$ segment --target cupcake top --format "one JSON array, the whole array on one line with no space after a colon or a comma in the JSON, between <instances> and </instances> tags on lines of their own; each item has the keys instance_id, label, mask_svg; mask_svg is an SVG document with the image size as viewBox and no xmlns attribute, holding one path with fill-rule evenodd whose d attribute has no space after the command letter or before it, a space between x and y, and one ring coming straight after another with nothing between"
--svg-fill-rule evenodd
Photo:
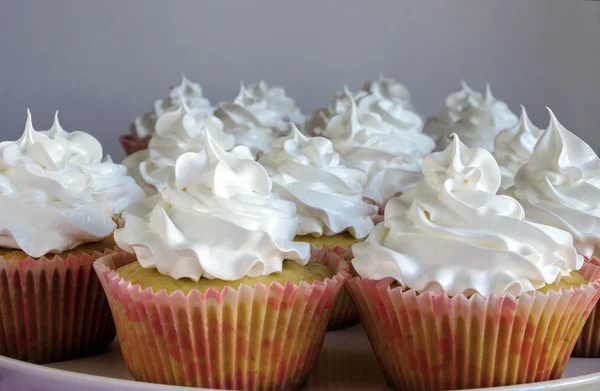
<instances>
[{"instance_id":1,"label":"cupcake top","mask_svg":"<svg viewBox=\"0 0 600 391\"><path fill-rule=\"evenodd\" d=\"M425 126L425 132L436 138L438 150L446 148L451 141L449 136L453 133L458 134L466 145L471 148L483 148L491 152L494 150L494 139L499 131L515 126L519 119L511 112L506 103L495 98L492 94L489 84L486 84L485 94L472 90L463 80L462 89L447 96L445 110L437 116L428 120Z\"/></svg>"},{"instance_id":2,"label":"cupcake top","mask_svg":"<svg viewBox=\"0 0 600 391\"><path fill-rule=\"evenodd\" d=\"M451 296L478 293L485 297L491 295L515 295L541 288L555 282L582 266L583 260L572 245L573 238L568 232L527 221L522 207L514 198L496 194L502 180L499 167L490 153L480 148L469 149L455 136L446 151L430 154L423 162L424 179L412 190L388 203L385 210L385 220L376 226L366 242L352 246L354 254L353 266L361 277L375 279L394 278L404 287L419 291L444 292Z\"/></svg>"},{"instance_id":3,"label":"cupcake top","mask_svg":"<svg viewBox=\"0 0 600 391\"><path fill-rule=\"evenodd\" d=\"M156 100L154 104L154 110L143 114L135 119L133 125L133 130L138 137L143 138L155 134L155 126L157 118L163 113L168 110L184 103L190 108L196 110L202 110L211 113L213 109L209 101L202 94L202 89L200 85L189 80L186 76L182 74L180 83L170 89L167 99Z\"/></svg>"},{"instance_id":4,"label":"cupcake top","mask_svg":"<svg viewBox=\"0 0 600 391\"><path fill-rule=\"evenodd\" d=\"M522 112L519 122L513 127L501 131L496 137L494 144L494 156L500 167L502 178L501 188L506 189L513 185L513 178L519 168L529 161L536 143L542 133L540 129L534 126L529 119L523 106L521 106Z\"/></svg>"},{"instance_id":5,"label":"cupcake top","mask_svg":"<svg viewBox=\"0 0 600 391\"><path fill-rule=\"evenodd\" d=\"M336 153L330 140L320 137L310 138L302 135L297 128L293 127L292 133L275 141L272 150L258 161L265 166L273 181L273 189L284 199L295 203L301 224L298 231L299 235L329 236L339 234L346 231L359 239L366 237L373 227L371 216L377 213L377 208L364 202L362 198L363 185L368 179L362 171L349 168L340 164L340 156Z\"/></svg>"},{"instance_id":6,"label":"cupcake top","mask_svg":"<svg viewBox=\"0 0 600 391\"><path fill-rule=\"evenodd\" d=\"M421 133L423 129L423 121L420 116L406 107L404 102L399 102L396 100L388 99L383 96L376 89L374 93L359 92L355 97L355 101L359 112L363 114L372 113L378 114L385 123L401 131Z\"/></svg>"},{"instance_id":7,"label":"cupcake top","mask_svg":"<svg viewBox=\"0 0 600 391\"><path fill-rule=\"evenodd\" d=\"M203 110L192 109L183 103L164 112L156 122L156 133L152 137L146 150L136 152L127 157L123 162L129 173L144 190L147 195L156 194L166 187L168 174L172 171L178 157L187 152L200 152L204 145L204 133L209 131L214 142L227 151L234 147L234 137L224 133L223 123L216 117Z\"/></svg>"},{"instance_id":8,"label":"cupcake top","mask_svg":"<svg viewBox=\"0 0 600 391\"><path fill-rule=\"evenodd\" d=\"M364 83L362 90L367 93L381 96L384 100L389 100L401 105L407 109L414 111L414 107L410 101L410 92L406 87L392 78L386 77L381 74L377 80L368 81Z\"/></svg>"},{"instance_id":9,"label":"cupcake top","mask_svg":"<svg viewBox=\"0 0 600 391\"><path fill-rule=\"evenodd\" d=\"M258 85L245 86L242 82L238 95L232 100L221 104L219 108L215 111L215 115L223 121L226 130L235 136L237 145L244 145L250 148L255 155L266 152L270 149L275 138L288 133L290 129L290 123L299 124L303 122L304 117L292 98L287 97L283 88L271 86L261 80Z\"/></svg>"},{"instance_id":10,"label":"cupcake top","mask_svg":"<svg viewBox=\"0 0 600 391\"><path fill-rule=\"evenodd\" d=\"M306 243L297 243L293 241L299 225L294 203L280 199L272 190L272 183L265 169L254 160L249 149L241 146L228 151L223 150L213 139L210 132L203 132L203 146L198 153L186 152L177 159L174 170L168 178L168 184L160 193L132 205L124 211L126 222L124 228L115 231L115 239L118 245L126 251L135 253L140 264L147 268L156 268L160 273L175 278L236 280L245 276L254 277L282 271L283 260L290 260L302 265L307 264L310 254L310 246Z\"/></svg>"},{"instance_id":11,"label":"cupcake top","mask_svg":"<svg viewBox=\"0 0 600 391\"><path fill-rule=\"evenodd\" d=\"M588 258L592 257L596 248L600 243L600 160L591 147L560 124L550 109L551 120L549 125L540 138L533 151L530 161L517 172L514 179L515 186L507 190L520 201L524 208L528 219L532 221L553 226L568 231L573 235L575 245L579 253Z\"/></svg>"},{"instance_id":12,"label":"cupcake top","mask_svg":"<svg viewBox=\"0 0 600 391\"><path fill-rule=\"evenodd\" d=\"M132 202L143 198L143 193L132 178L126 176L127 169L123 165L114 164L108 156L104 158L101 145L94 137L81 131L67 132L61 127L56 114L51 130L38 132L34 130L28 110L24 133L19 140L0 142L0 199L4 208L0 222L0 247L18 249L33 257L39 257L49 253L61 253L85 243L99 241L111 235L116 226L112 218Z\"/></svg>"},{"instance_id":13,"label":"cupcake top","mask_svg":"<svg viewBox=\"0 0 600 391\"><path fill-rule=\"evenodd\" d=\"M349 110L353 98L361 114L372 112L379 114L385 122L402 130L421 132L423 127L423 120L414 112L414 108L410 101L410 94L407 88L393 79L380 76L378 80L366 82L361 90L355 93L350 92L346 85L342 91L332 94L329 108L317 109L307 120L305 124L305 130L307 134L318 136L323 134L330 119Z\"/></svg>"},{"instance_id":14,"label":"cupcake top","mask_svg":"<svg viewBox=\"0 0 600 391\"><path fill-rule=\"evenodd\" d=\"M373 112L361 113L354 101L351 98L351 106L345 113L338 115L331 119L326 128L324 135L332 141L337 151L341 154L343 163L349 167L359 169L368 175L368 181L364 188L364 197L382 205L395 195L405 191L413 186L422 178L421 165L423 156L433 150L435 144L429 136L417 131L404 131L383 120L380 114Z\"/></svg>"}]
</instances>

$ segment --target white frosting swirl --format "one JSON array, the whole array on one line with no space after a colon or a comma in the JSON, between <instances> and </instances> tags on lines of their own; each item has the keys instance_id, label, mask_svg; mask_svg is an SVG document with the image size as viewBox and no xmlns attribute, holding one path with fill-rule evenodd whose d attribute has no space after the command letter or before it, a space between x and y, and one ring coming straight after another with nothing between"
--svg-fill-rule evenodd
<instances>
[{"instance_id":1,"label":"white frosting swirl","mask_svg":"<svg viewBox=\"0 0 600 391\"><path fill-rule=\"evenodd\" d=\"M549 126L544 132L535 146L529 163L524 165L514 177L515 186L508 190L522 203L528 220L560 228L573 234L575 246L580 254L588 258L592 257L596 248L600 245L600 160L591 147L560 124L549 108L551 118Z\"/></svg>"},{"instance_id":2,"label":"white frosting swirl","mask_svg":"<svg viewBox=\"0 0 600 391\"><path fill-rule=\"evenodd\" d=\"M492 94L489 84L486 84L486 93L482 94L473 90L463 81L461 90L453 93L447 97L445 110L437 116L429 119L425 125L424 131L434 137L437 142L437 150L444 150L451 142L449 135L454 133L458 134L466 145L471 148L483 148L491 152L494 150L494 139L501 130L515 126L519 119L511 112L505 102L496 99Z\"/></svg>"},{"instance_id":3,"label":"white frosting swirl","mask_svg":"<svg viewBox=\"0 0 600 391\"><path fill-rule=\"evenodd\" d=\"M247 87L242 83L238 94L233 100L221 104L219 108L215 111L215 115L223 121L226 131L234 135L236 140L236 144L249 147L255 156L267 152L271 147L272 142L279 136L287 134L291 128L289 123L300 124L304 121L304 117L292 98L287 97L283 88L269 86L262 80L256 86L251 85Z\"/></svg>"},{"instance_id":4,"label":"white frosting swirl","mask_svg":"<svg viewBox=\"0 0 600 391\"><path fill-rule=\"evenodd\" d=\"M187 152L199 152L203 146L204 141L203 132L209 132L214 142L227 151L234 147L234 137L224 133L222 122L216 117L203 110L190 109L185 103L163 113L156 122L156 134L151 138L147 150L136 152L127 157L123 162L129 173L144 190L147 196L161 191L166 185L168 175L172 172L178 157Z\"/></svg>"},{"instance_id":5,"label":"white frosting swirl","mask_svg":"<svg viewBox=\"0 0 600 391\"><path fill-rule=\"evenodd\" d=\"M359 169L367 174L368 181L364 189L364 197L383 205L394 196L407 190L413 186L422 178L421 165L423 156L433 150L435 144L430 137L413 129L409 131L402 130L385 122L379 114L372 112L361 114L352 99L351 106L346 112L331 119L327 126L324 135L330 139L342 157L344 164L352 168Z\"/></svg>"},{"instance_id":6,"label":"white frosting swirl","mask_svg":"<svg viewBox=\"0 0 600 391\"><path fill-rule=\"evenodd\" d=\"M530 158L536 143L542 133L540 129L534 126L529 119L523 106L521 106L522 112L519 122L516 126L501 131L496 137L494 144L494 156L499 164L502 176L502 181L501 188L506 189L513 185L513 179L518 169L528 162Z\"/></svg>"},{"instance_id":7,"label":"white frosting swirl","mask_svg":"<svg viewBox=\"0 0 600 391\"><path fill-rule=\"evenodd\" d=\"M358 94L355 99L359 113L375 113L379 115L383 121L401 131L414 132L421 132L423 129L423 121L419 115L409 110L402 104L390 99L385 99L376 93L371 94Z\"/></svg>"},{"instance_id":8,"label":"white frosting swirl","mask_svg":"<svg viewBox=\"0 0 600 391\"><path fill-rule=\"evenodd\" d=\"M138 137L142 138L150 136L155 133L155 127L158 117L166 111L183 104L194 110L201 110L211 113L213 109L209 101L202 94L202 89L200 85L191 81L183 74L182 74L180 83L170 89L168 98L156 100L154 104L154 110L143 114L135 119L132 125L132 130Z\"/></svg>"},{"instance_id":9,"label":"white frosting swirl","mask_svg":"<svg viewBox=\"0 0 600 391\"><path fill-rule=\"evenodd\" d=\"M209 132L203 132L204 141L200 153L184 153L177 159L174 170L162 192L133 205L124 212L126 223L124 228L116 231L115 236L118 245L128 252L135 252L141 265L147 268L156 268L160 273L176 278L237 280L247 275L252 277L280 272L285 258L303 265L309 260L309 244L292 242L299 226L294 203L280 199L271 191L272 183L265 169L254 160L249 149L245 147L237 147L228 152L219 147Z\"/></svg>"},{"instance_id":10,"label":"white frosting swirl","mask_svg":"<svg viewBox=\"0 0 600 391\"><path fill-rule=\"evenodd\" d=\"M304 124L304 130L306 134L313 136L323 136L328 123L332 118L345 112L350 108L353 95L345 85L343 91L333 93L330 98L330 105L326 108L321 108L314 111Z\"/></svg>"},{"instance_id":11,"label":"white frosting swirl","mask_svg":"<svg viewBox=\"0 0 600 391\"><path fill-rule=\"evenodd\" d=\"M565 231L527 221L521 205L514 198L496 194L501 182L501 175L497 164L489 152L479 148L469 149L455 136L451 144L444 152L431 154L425 158L423 165L425 178L411 191L388 203L385 210L385 221L377 225L365 243L353 245L353 264L359 276L374 279L393 277L403 286L419 291L444 292L449 295L480 293L484 297L491 295L519 295L555 282L582 266L583 260L572 245L572 236Z\"/></svg>"},{"instance_id":12,"label":"white frosting swirl","mask_svg":"<svg viewBox=\"0 0 600 391\"><path fill-rule=\"evenodd\" d=\"M401 105L408 110L414 111L414 107L410 100L410 92L406 87L392 78L385 77L384 75L380 75L378 80L368 81L364 83L362 90L369 94L378 95L386 100L390 100Z\"/></svg>"},{"instance_id":13,"label":"white frosting swirl","mask_svg":"<svg viewBox=\"0 0 600 391\"><path fill-rule=\"evenodd\" d=\"M7 141L0 143L0 200L3 210L0 222L0 247L20 249L32 257L39 257L49 253L60 253L74 248L82 244L101 240L109 236L116 226L112 218L133 201L143 198L143 193L132 178L126 176L126 168L112 162L108 156L103 160L101 144L91 135L78 131L68 133L61 128L57 114L52 129L36 133L32 126L29 110L23 136L18 141Z\"/></svg>"},{"instance_id":14,"label":"white frosting swirl","mask_svg":"<svg viewBox=\"0 0 600 391\"><path fill-rule=\"evenodd\" d=\"M422 132L423 122L420 116L414 112L414 108L410 101L410 94L407 88L393 79L380 76L379 80L366 82L361 90L355 93L350 92L346 85L342 91L332 94L329 107L316 110L308 119L305 124L305 132L310 135L319 136L323 134L329 121L333 117L346 112L350 109L352 100L354 100L361 114L373 112L379 114L385 122L402 130Z\"/></svg>"},{"instance_id":15,"label":"white frosting swirl","mask_svg":"<svg viewBox=\"0 0 600 391\"><path fill-rule=\"evenodd\" d=\"M271 151L260 159L260 163L267 169L274 183L273 188L282 198L295 203L301 224L298 231L299 235L331 236L347 231L359 239L366 237L373 227L371 216L377 213L377 208L364 202L362 198L362 185L366 183L367 177L363 172L340 165L340 156L336 153L330 140L321 137L309 138L303 135L295 126L290 135L276 140Z\"/></svg>"}]
</instances>

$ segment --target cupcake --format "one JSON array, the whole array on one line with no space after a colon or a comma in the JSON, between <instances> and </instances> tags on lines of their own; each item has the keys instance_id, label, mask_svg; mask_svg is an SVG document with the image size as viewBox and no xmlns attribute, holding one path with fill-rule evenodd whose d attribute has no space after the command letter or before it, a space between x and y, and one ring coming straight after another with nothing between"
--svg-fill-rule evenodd
<instances>
[{"instance_id":1,"label":"cupcake","mask_svg":"<svg viewBox=\"0 0 600 391\"><path fill-rule=\"evenodd\" d=\"M600 160L591 147L560 124L550 109L550 124L540 138L534 149L529 163L524 165L517 173L514 179L515 185L507 191L523 205L527 219L537 223L550 225L569 232L574 237L574 244L579 254L583 255L587 260L595 264L600 264L600 259L596 257L600 243L600 206L598 202L600 198ZM575 355L600 357L600 318L598 311L594 311L575 350Z\"/></svg>"},{"instance_id":2,"label":"cupcake","mask_svg":"<svg viewBox=\"0 0 600 391\"><path fill-rule=\"evenodd\" d=\"M155 128L157 119L161 114L170 109L178 106L184 103L191 109L212 112L213 110L209 101L202 94L202 89L200 85L189 80L182 74L180 83L170 89L169 96L165 99L156 100L154 104L154 109L137 117L131 125L129 134L121 136L120 141L127 155L137 151L146 149L151 138L156 132Z\"/></svg>"},{"instance_id":3,"label":"cupcake","mask_svg":"<svg viewBox=\"0 0 600 391\"><path fill-rule=\"evenodd\" d=\"M155 194L163 190L166 186L168 176L173 169L178 157L187 152L198 152L203 148L204 132L210 132L213 141L227 151L234 147L234 137L224 133L223 123L217 118L204 110L193 109L183 103L173 108L168 109L159 116L155 125L155 134L151 137L147 150L138 151L128 156L123 162L129 173L136 181L148 196Z\"/></svg>"},{"instance_id":4,"label":"cupcake","mask_svg":"<svg viewBox=\"0 0 600 391\"><path fill-rule=\"evenodd\" d=\"M324 132L324 136L330 139L341 156L343 164L349 167L361 170L367 175L368 179L364 189L364 197L368 200L382 209L388 200L410 189L422 178L421 163L424 155L432 151L435 145L432 139L421 132L418 126L402 128L390 123L390 119L385 116L374 111L361 111L353 99L349 98L351 102L350 108L345 112L332 118L329 122Z\"/></svg>"},{"instance_id":5,"label":"cupcake","mask_svg":"<svg viewBox=\"0 0 600 391\"><path fill-rule=\"evenodd\" d=\"M410 101L410 93L406 87L392 78L388 78L381 75L378 80L368 81L364 84L362 89L355 93L351 93L346 86L342 92L337 92L332 95L329 107L316 110L307 120L305 124L305 133L314 136L322 136L330 119L347 111L351 105L351 96L355 101L359 109L363 114L374 110L385 119L390 119L392 124L398 124L402 128L416 126L422 130L423 124L421 119L415 112L414 107Z\"/></svg>"},{"instance_id":6,"label":"cupcake","mask_svg":"<svg viewBox=\"0 0 600 391\"><path fill-rule=\"evenodd\" d=\"M109 157L103 158L101 145L94 137L81 131L65 132L56 118L51 130L38 132L33 129L29 110L24 133L20 140L0 142L0 198L3 204L3 212L0 221L0 295L5 299L0 302L0 354L21 360L37 363L55 362L90 355L104 350L115 337L115 330L106 298L92 269L92 263L102 256L116 251L112 236L118 215L130 203L143 198L143 194L132 178L126 176L126 167L112 163Z\"/></svg>"},{"instance_id":7,"label":"cupcake","mask_svg":"<svg viewBox=\"0 0 600 391\"><path fill-rule=\"evenodd\" d=\"M501 188L506 189L510 187L514 184L513 178L516 173L524 164L528 163L537 141L543 132L533 125L529 119L523 106L521 106L522 112L518 124L513 127L505 129L498 134L494 141L494 156L499 165L502 177Z\"/></svg>"},{"instance_id":8,"label":"cupcake","mask_svg":"<svg viewBox=\"0 0 600 391\"><path fill-rule=\"evenodd\" d=\"M124 213L126 224L115 233L116 242L125 251L105 257L94 264L108 297L117 328L125 362L136 380L156 383L207 388L238 389L299 389L305 382L319 355L333 304L348 277L349 266L341 257L326 251L310 251L310 245L293 241L299 225L294 203L280 199L272 191L272 183L265 169L255 161L247 147L236 147L228 152L217 146L209 132L205 132L202 152L185 153L179 157L164 189L159 193L129 207Z\"/></svg>"},{"instance_id":9,"label":"cupcake","mask_svg":"<svg viewBox=\"0 0 600 391\"><path fill-rule=\"evenodd\" d=\"M348 281L348 287L358 308L361 320L387 380L394 389L441 390L489 387L555 379L560 377L585 321L600 296L600 268L584 262L572 244L573 238L567 231L527 221L522 207L514 198L496 194L501 182L500 169L491 154L480 148L469 149L455 136L445 152L430 154L423 162L424 179L412 190L389 202L385 210L385 221L377 225L365 242L354 245L354 267L360 277Z\"/></svg>"},{"instance_id":10,"label":"cupcake","mask_svg":"<svg viewBox=\"0 0 600 391\"><path fill-rule=\"evenodd\" d=\"M495 98L492 94L489 84L486 84L485 94L472 90L463 80L461 90L450 94L446 99L446 105L444 111L427 121L424 128L424 132L432 136L437 141L437 150L444 150L451 141L449 136L454 133L460 136L465 145L471 148L483 148L493 153L494 148L494 140L499 131L516 126L519 120L515 114L511 112L506 103Z\"/></svg>"},{"instance_id":11,"label":"cupcake","mask_svg":"<svg viewBox=\"0 0 600 391\"><path fill-rule=\"evenodd\" d=\"M291 129L290 122L299 125L304 121L304 117L292 98L287 97L283 88L271 86L261 80L258 85L245 86L242 82L238 95L232 100L221 104L214 114L223 121L226 132L235 136L236 145L243 145L249 147L255 157L269 151L272 143L277 137L288 134Z\"/></svg>"},{"instance_id":12,"label":"cupcake","mask_svg":"<svg viewBox=\"0 0 600 391\"><path fill-rule=\"evenodd\" d=\"M352 245L365 238L373 228L372 216L377 214L377 208L364 202L362 197L363 185L368 179L363 172L340 165L340 159L330 140L320 137L310 138L303 135L295 126L289 136L280 138L274 142L272 150L261 158L259 162L266 168L273 182L273 189L282 199L294 202L300 223L295 240L312 244L316 248L322 248L345 256L350 255L348 250ZM338 299L329 324L329 330L342 328L357 323L358 315L355 307L345 289Z\"/></svg>"}]
</instances>

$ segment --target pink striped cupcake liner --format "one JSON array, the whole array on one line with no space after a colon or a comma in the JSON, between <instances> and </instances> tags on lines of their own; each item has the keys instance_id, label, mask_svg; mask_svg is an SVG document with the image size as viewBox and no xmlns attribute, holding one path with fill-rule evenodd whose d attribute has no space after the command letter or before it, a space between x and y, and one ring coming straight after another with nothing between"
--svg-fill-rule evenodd
<instances>
[{"instance_id":1,"label":"pink striped cupcake liner","mask_svg":"<svg viewBox=\"0 0 600 391\"><path fill-rule=\"evenodd\" d=\"M130 134L126 134L119 137L120 142L126 154L126 155L130 155L135 152L147 149L151 136L140 138L136 135Z\"/></svg>"},{"instance_id":2,"label":"pink striped cupcake liner","mask_svg":"<svg viewBox=\"0 0 600 391\"><path fill-rule=\"evenodd\" d=\"M343 259L328 251L313 251L313 258L326 264L337 273L331 278L310 284L303 282L298 285L292 283L248 286L244 284L237 289L227 287L221 291L210 289L203 293L195 290L185 295L179 291L168 295L164 289L156 292L149 288L144 290L122 279L115 270L136 260L135 255L123 252L106 256L93 264L108 297L117 328L124 359L132 375L136 380L154 383L207 388L273 390L297 390L305 384L321 350L331 310L342 287L349 276L346 271L347 265Z\"/></svg>"},{"instance_id":3,"label":"pink striped cupcake liner","mask_svg":"<svg viewBox=\"0 0 600 391\"><path fill-rule=\"evenodd\" d=\"M572 356L579 357L600 358L600 305L597 304L595 308L592 311L587 321L584 326L581 334L577 342L573 351ZM586 261L593 265L600 266L600 260L598 257L594 257Z\"/></svg>"},{"instance_id":4,"label":"pink striped cupcake liner","mask_svg":"<svg viewBox=\"0 0 600 391\"><path fill-rule=\"evenodd\" d=\"M67 360L99 353L106 349L115 337L115 328L106 296L92 267L94 261L116 250L107 249L103 252L85 253L78 256L70 255L63 258L57 255L38 258L27 257L25 260L0 258L0 355L40 364Z\"/></svg>"},{"instance_id":5,"label":"pink striped cupcake liner","mask_svg":"<svg viewBox=\"0 0 600 391\"><path fill-rule=\"evenodd\" d=\"M468 297L461 295L450 297L443 293L434 295L428 292L418 294L413 290L403 291L401 287L391 287L392 279L376 280L354 278L348 281L348 287L358 308L362 322L378 361L388 383L397 390L446 390L501 386L549 380L560 378L575 344L588 317L600 296L600 268L586 263L580 272L590 283L556 291L526 293L517 298L492 296L485 298L478 294Z\"/></svg>"},{"instance_id":6,"label":"pink striped cupcake liner","mask_svg":"<svg viewBox=\"0 0 600 391\"><path fill-rule=\"evenodd\" d=\"M347 328L359 323L359 314L353 300L346 287L343 287L339 295L333 308L327 330L332 331ZM333 248L323 245L320 251L329 251L345 259L348 263L346 272L351 276L355 278L356 274L350 263L352 256L351 248L346 249L346 248L339 246Z\"/></svg>"}]
</instances>

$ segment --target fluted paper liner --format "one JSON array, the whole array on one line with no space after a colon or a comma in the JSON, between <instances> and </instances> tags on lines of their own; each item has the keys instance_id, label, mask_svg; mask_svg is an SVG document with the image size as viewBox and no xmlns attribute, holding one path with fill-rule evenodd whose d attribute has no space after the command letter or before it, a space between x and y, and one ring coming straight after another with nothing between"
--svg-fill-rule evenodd
<instances>
[{"instance_id":1,"label":"fluted paper liner","mask_svg":"<svg viewBox=\"0 0 600 391\"><path fill-rule=\"evenodd\" d=\"M119 140L126 154L126 155L130 155L135 152L147 149L149 143L150 137L139 138L137 135L129 134L124 135L120 136Z\"/></svg>"},{"instance_id":2,"label":"fluted paper liner","mask_svg":"<svg viewBox=\"0 0 600 391\"><path fill-rule=\"evenodd\" d=\"M105 350L115 336L115 328L106 297L92 266L94 261L107 254L112 253L115 249L108 249L101 253L61 256L48 256L35 259L30 257L23 260L0 258L0 355L35 363L46 363L67 360L97 353Z\"/></svg>"},{"instance_id":3,"label":"fluted paper liner","mask_svg":"<svg viewBox=\"0 0 600 391\"><path fill-rule=\"evenodd\" d=\"M359 318L358 311L350 295L345 287L343 287L339 295L333 308L327 330L330 331L346 328L359 323ZM323 245L321 248L322 251L329 251L345 259L348 263L347 272L352 276L357 276L354 270L351 266L350 261L352 258L352 253L350 248L346 249L340 246L333 248Z\"/></svg>"},{"instance_id":4,"label":"fluted paper liner","mask_svg":"<svg viewBox=\"0 0 600 391\"><path fill-rule=\"evenodd\" d=\"M314 250L313 258L321 261L337 272L332 278L310 284L303 282L298 285L288 282L283 286L277 283L257 284L253 288L243 284L237 289L227 287L220 291L209 289L203 294L195 289L184 296L180 290L168 295L164 289L154 293L151 288L144 289L123 280L115 270L136 260L135 255L121 252L104 257L94 264L112 308L125 361L135 380L164 384L222 389L297 390L305 383L320 353L330 313L338 294L349 275L343 270L348 266L343 259L330 252Z\"/></svg>"},{"instance_id":5,"label":"fluted paper liner","mask_svg":"<svg viewBox=\"0 0 600 391\"><path fill-rule=\"evenodd\" d=\"M485 298L478 294L468 298L464 295L450 297L443 293L435 295L428 292L417 294L413 289L403 292L401 287L390 288L391 279L377 280L354 278L348 281L348 287L358 308L362 322L378 361L388 383L397 390L444 390L500 386L541 381L560 378L583 326L600 296L600 268L586 263L580 272L590 284L555 291L527 293L517 298L492 296Z\"/></svg>"},{"instance_id":6,"label":"fluted paper liner","mask_svg":"<svg viewBox=\"0 0 600 391\"><path fill-rule=\"evenodd\" d=\"M578 340L573 351L572 356L579 357L600 358L600 304L597 304L591 312ZM594 257L586 261L596 266L600 266L600 260L598 257Z\"/></svg>"}]
</instances>

